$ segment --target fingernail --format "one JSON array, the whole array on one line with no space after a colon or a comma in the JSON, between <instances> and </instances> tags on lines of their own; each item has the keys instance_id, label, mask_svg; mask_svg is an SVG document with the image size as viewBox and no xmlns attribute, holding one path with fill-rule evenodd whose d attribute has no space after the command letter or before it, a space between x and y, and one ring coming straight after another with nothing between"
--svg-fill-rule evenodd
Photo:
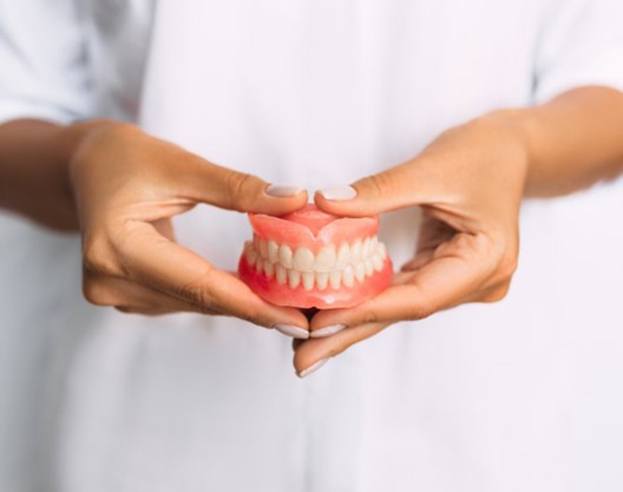
<instances>
[{"instance_id":1,"label":"fingernail","mask_svg":"<svg viewBox=\"0 0 623 492\"><path fill-rule=\"evenodd\" d=\"M305 378L305 377L321 368L329 359L330 358L324 358L317 361L317 362L313 364L309 367L297 373L298 378Z\"/></svg>"},{"instance_id":2,"label":"fingernail","mask_svg":"<svg viewBox=\"0 0 623 492\"><path fill-rule=\"evenodd\" d=\"M305 339L309 338L309 333L306 329L299 327L290 325L282 324L277 324L273 327L284 335L299 339Z\"/></svg>"},{"instance_id":3,"label":"fingernail","mask_svg":"<svg viewBox=\"0 0 623 492\"><path fill-rule=\"evenodd\" d=\"M347 327L343 324L335 324L337 325L332 325L320 328L321 329L314 330L310 332L310 337L314 338L318 338L325 337L332 335L341 331Z\"/></svg>"},{"instance_id":4,"label":"fingernail","mask_svg":"<svg viewBox=\"0 0 623 492\"><path fill-rule=\"evenodd\" d=\"M340 201L354 199L357 195L357 191L351 186L334 186L321 189L319 192L325 199L330 200Z\"/></svg>"},{"instance_id":5,"label":"fingernail","mask_svg":"<svg viewBox=\"0 0 623 492\"><path fill-rule=\"evenodd\" d=\"M304 189L300 187L292 185L285 185L271 184L265 190L266 194L275 197L280 198L287 197L291 197L295 196L304 191Z\"/></svg>"}]
</instances>

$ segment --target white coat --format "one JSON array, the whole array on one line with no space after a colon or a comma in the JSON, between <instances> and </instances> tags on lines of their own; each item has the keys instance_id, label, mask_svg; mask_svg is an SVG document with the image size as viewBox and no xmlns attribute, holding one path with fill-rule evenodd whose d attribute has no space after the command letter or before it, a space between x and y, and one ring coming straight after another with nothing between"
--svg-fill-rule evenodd
<instances>
[{"instance_id":1,"label":"white coat","mask_svg":"<svg viewBox=\"0 0 623 492\"><path fill-rule=\"evenodd\" d=\"M147 319L87 305L80 293L80 249L78 236L52 234L5 213L0 220L0 491L118 492L223 491L311 492L444 491L618 492L622 489L623 375L623 181L619 180L565 198L527 202L522 211L520 265L508 298L496 305L466 305L419 322L399 324L346 352L304 381L293 376L291 339L237 320L186 314ZM153 134L175 142L219 164L260 175L268 181L315 187L349 182L412 157L444 129L495 108L531 105L580 84L601 84L623 89L623 3L619 0L357 0L196 0L0 0L0 121L27 116L66 122L99 115L134 121ZM239 248L251 233L245 216L204 206L176 220L179 240L224 268L235 268ZM418 212L405 210L383 217L382 235L398 265L413 251Z\"/></svg>"}]
</instances>

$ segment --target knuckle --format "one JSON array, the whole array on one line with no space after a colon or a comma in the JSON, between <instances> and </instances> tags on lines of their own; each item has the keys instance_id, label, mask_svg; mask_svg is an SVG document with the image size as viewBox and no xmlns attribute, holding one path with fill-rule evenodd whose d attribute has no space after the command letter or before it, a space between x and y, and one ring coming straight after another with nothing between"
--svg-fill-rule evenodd
<instances>
[{"instance_id":1,"label":"knuckle","mask_svg":"<svg viewBox=\"0 0 623 492\"><path fill-rule=\"evenodd\" d=\"M379 318L378 314L375 310L371 309L368 309L363 312L361 316L361 324L366 324L375 323L379 322Z\"/></svg>"},{"instance_id":2,"label":"knuckle","mask_svg":"<svg viewBox=\"0 0 623 492\"><path fill-rule=\"evenodd\" d=\"M206 313L217 311L213 297L206 280L208 273L204 273L199 278L182 285L178 288L176 294L180 297L194 306L199 310Z\"/></svg>"},{"instance_id":3,"label":"knuckle","mask_svg":"<svg viewBox=\"0 0 623 492\"><path fill-rule=\"evenodd\" d=\"M517 269L518 263L517 255L512 252L508 252L502 256L498 265L498 275L502 280L506 280L511 278Z\"/></svg>"},{"instance_id":4,"label":"knuckle","mask_svg":"<svg viewBox=\"0 0 623 492\"><path fill-rule=\"evenodd\" d=\"M230 170L227 177L227 188L229 191L229 208L241 211L246 210L248 205L253 198L252 194L245 192L255 179L253 175Z\"/></svg>"},{"instance_id":5,"label":"knuckle","mask_svg":"<svg viewBox=\"0 0 623 492\"><path fill-rule=\"evenodd\" d=\"M487 303L491 303L498 302L504 299L507 295L509 291L510 287L510 282L504 282L499 286L488 293L484 296L483 301Z\"/></svg>"},{"instance_id":6,"label":"knuckle","mask_svg":"<svg viewBox=\"0 0 623 492\"><path fill-rule=\"evenodd\" d=\"M91 304L98 306L108 306L113 305L109 291L102 283L87 277L85 277L82 286L83 297Z\"/></svg>"},{"instance_id":7,"label":"knuckle","mask_svg":"<svg viewBox=\"0 0 623 492\"><path fill-rule=\"evenodd\" d=\"M366 180L370 188L371 193L377 197L383 197L393 189L392 185L393 181L391 174L386 172L381 173L369 176Z\"/></svg>"},{"instance_id":8,"label":"knuckle","mask_svg":"<svg viewBox=\"0 0 623 492\"><path fill-rule=\"evenodd\" d=\"M116 274L118 270L115 264L113 250L110 243L106 237L98 235L91 237L86 237L83 242L83 265L85 270L89 272L108 275L112 275Z\"/></svg>"},{"instance_id":9,"label":"knuckle","mask_svg":"<svg viewBox=\"0 0 623 492\"><path fill-rule=\"evenodd\" d=\"M418 321L426 318L434 313L438 309L432 306L427 306L418 303L414 303L414 304L410 306L409 311L407 314L406 319L412 321Z\"/></svg>"}]
</instances>

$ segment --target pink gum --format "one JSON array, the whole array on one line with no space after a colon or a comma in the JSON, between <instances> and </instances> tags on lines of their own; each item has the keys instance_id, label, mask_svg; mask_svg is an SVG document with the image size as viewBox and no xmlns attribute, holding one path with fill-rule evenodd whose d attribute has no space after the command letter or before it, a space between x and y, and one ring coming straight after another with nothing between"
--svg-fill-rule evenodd
<instances>
[{"instance_id":1,"label":"pink gum","mask_svg":"<svg viewBox=\"0 0 623 492\"><path fill-rule=\"evenodd\" d=\"M308 226L282 218L260 214L248 214L255 234L264 240L273 240L280 244L286 244L292 247L306 247L316 253L324 246L333 244L337 247L344 242L351 243L356 240L376 235L378 231L378 217L350 218L338 218L324 225L314 232Z\"/></svg>"}]
</instances>

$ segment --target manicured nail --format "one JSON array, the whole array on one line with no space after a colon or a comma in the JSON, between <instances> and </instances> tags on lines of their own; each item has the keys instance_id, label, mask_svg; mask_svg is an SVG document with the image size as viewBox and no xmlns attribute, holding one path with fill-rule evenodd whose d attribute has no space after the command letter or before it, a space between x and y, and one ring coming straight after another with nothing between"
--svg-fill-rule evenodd
<instances>
[{"instance_id":1,"label":"manicured nail","mask_svg":"<svg viewBox=\"0 0 623 492\"><path fill-rule=\"evenodd\" d=\"M357 196L357 191L351 186L334 186L321 189L319 192L325 199L330 200L341 201L353 199Z\"/></svg>"},{"instance_id":2,"label":"manicured nail","mask_svg":"<svg viewBox=\"0 0 623 492\"><path fill-rule=\"evenodd\" d=\"M305 339L309 338L309 333L306 329L299 327L290 325L282 324L277 324L273 327L284 335L299 339Z\"/></svg>"},{"instance_id":3,"label":"manicured nail","mask_svg":"<svg viewBox=\"0 0 623 492\"><path fill-rule=\"evenodd\" d=\"M309 367L297 373L298 378L305 378L305 377L321 368L329 359L330 358L324 358L317 361L317 362L313 364Z\"/></svg>"},{"instance_id":4,"label":"manicured nail","mask_svg":"<svg viewBox=\"0 0 623 492\"><path fill-rule=\"evenodd\" d=\"M272 184L266 187L265 193L273 197L282 198L287 197L291 197L295 196L304 191L304 189L300 187L292 185L282 185Z\"/></svg>"},{"instance_id":5,"label":"manicured nail","mask_svg":"<svg viewBox=\"0 0 623 492\"><path fill-rule=\"evenodd\" d=\"M318 338L325 337L332 335L341 331L347 327L343 324L335 324L337 325L332 325L320 328L321 329L314 330L310 332L310 337L314 338Z\"/></svg>"}]
</instances>

